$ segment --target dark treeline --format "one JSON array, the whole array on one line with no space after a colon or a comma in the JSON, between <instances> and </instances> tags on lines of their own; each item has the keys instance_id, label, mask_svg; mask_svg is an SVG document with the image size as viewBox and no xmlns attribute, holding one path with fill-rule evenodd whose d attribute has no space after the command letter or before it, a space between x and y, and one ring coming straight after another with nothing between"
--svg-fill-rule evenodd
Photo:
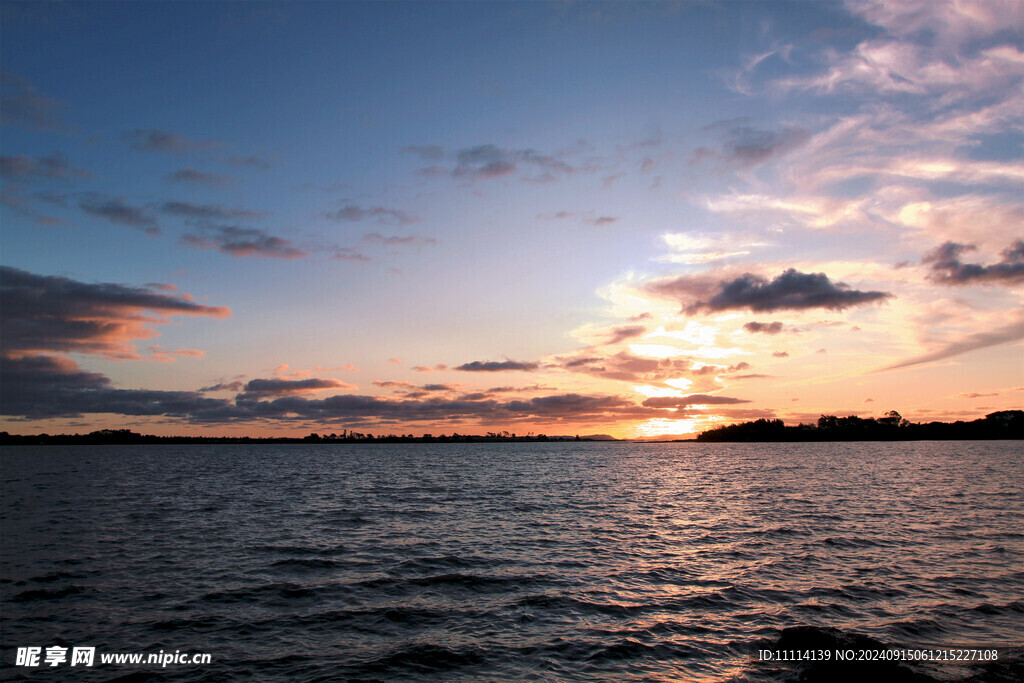
<instances>
[{"instance_id":1,"label":"dark treeline","mask_svg":"<svg viewBox=\"0 0 1024 683\"><path fill-rule=\"evenodd\" d=\"M312 433L304 437L247 437L167 436L145 435L125 429L103 429L86 434L36 435L12 435L7 432L0 432L0 445L80 445L155 444L297 444L306 443L329 444L364 443L472 443L505 442L592 441L611 440L610 437L600 436L591 437L549 436L542 434L517 435L509 432L489 432L484 435L464 435L456 433L449 435L380 435L344 430L341 434L335 433L326 434Z\"/></svg>"},{"instance_id":2,"label":"dark treeline","mask_svg":"<svg viewBox=\"0 0 1024 683\"><path fill-rule=\"evenodd\" d=\"M882 418L839 417L831 415L822 415L815 424L785 425L782 420L759 419L755 421L719 427L699 434L696 440L702 442L864 441L1024 439L1024 411L1009 410L991 413L984 418L971 421L914 423L904 420L897 411L890 411Z\"/></svg>"}]
</instances>

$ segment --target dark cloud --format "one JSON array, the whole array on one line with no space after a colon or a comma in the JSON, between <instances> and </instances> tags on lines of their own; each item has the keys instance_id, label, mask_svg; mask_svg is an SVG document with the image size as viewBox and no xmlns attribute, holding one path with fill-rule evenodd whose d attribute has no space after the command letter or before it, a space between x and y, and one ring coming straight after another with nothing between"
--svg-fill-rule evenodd
<instances>
[{"instance_id":1,"label":"dark cloud","mask_svg":"<svg viewBox=\"0 0 1024 683\"><path fill-rule=\"evenodd\" d=\"M0 156L0 177L14 180L31 179L52 179L87 178L91 174L81 169L72 168L66 157L58 151L47 156L34 159L26 155L10 156Z\"/></svg>"},{"instance_id":2,"label":"dark cloud","mask_svg":"<svg viewBox=\"0 0 1024 683\"><path fill-rule=\"evenodd\" d=\"M173 182L178 182L200 184L215 186L224 186L232 184L232 179L229 175L212 173L201 171L191 167L186 167L166 176L166 180Z\"/></svg>"},{"instance_id":3,"label":"dark cloud","mask_svg":"<svg viewBox=\"0 0 1024 683\"><path fill-rule=\"evenodd\" d=\"M959 259L963 253L976 250L977 246L947 242L925 256L922 263L930 264L931 272L928 279L942 284L953 285L963 285L975 283L989 284L1002 282L1013 283L1024 281L1024 240L1017 240L1002 252L1002 258L1000 262L986 266L970 263L964 263Z\"/></svg>"},{"instance_id":4,"label":"dark cloud","mask_svg":"<svg viewBox=\"0 0 1024 683\"><path fill-rule=\"evenodd\" d=\"M744 324L743 329L751 333L761 333L769 335L773 335L781 333L784 327L783 323L777 322L765 323L752 321Z\"/></svg>"},{"instance_id":5,"label":"dark cloud","mask_svg":"<svg viewBox=\"0 0 1024 683\"><path fill-rule=\"evenodd\" d=\"M81 371L73 361L67 358L43 355L17 358L0 357L0 414L29 418L76 417L88 413L109 413L133 416L150 416L161 415L189 418L229 411L230 405L227 400L205 398L198 392L138 390L122 390L111 388L109 379L101 374Z\"/></svg>"},{"instance_id":6,"label":"dark cloud","mask_svg":"<svg viewBox=\"0 0 1024 683\"><path fill-rule=\"evenodd\" d=\"M129 143L130 148L137 151L151 151L175 153L179 154L216 148L222 144L211 141L196 141L185 136L156 129L137 129L122 134L122 139Z\"/></svg>"},{"instance_id":7,"label":"dark cloud","mask_svg":"<svg viewBox=\"0 0 1024 683\"><path fill-rule=\"evenodd\" d=\"M784 351L777 351L772 353L772 357L779 358L784 358L789 357L789 353Z\"/></svg>"},{"instance_id":8,"label":"dark cloud","mask_svg":"<svg viewBox=\"0 0 1024 683\"><path fill-rule=\"evenodd\" d=\"M370 208L364 208L357 205L350 205L334 212L330 212L324 215L333 220L355 222L370 219L380 223L388 223L407 224L417 222L418 218L409 215L403 211L397 209L378 206Z\"/></svg>"},{"instance_id":9,"label":"dark cloud","mask_svg":"<svg viewBox=\"0 0 1024 683\"><path fill-rule=\"evenodd\" d=\"M612 329L610 338L605 343L605 345L611 345L619 343L623 341L641 336L647 331L645 326L639 325L633 326L620 326Z\"/></svg>"},{"instance_id":10,"label":"dark cloud","mask_svg":"<svg viewBox=\"0 0 1024 683\"><path fill-rule=\"evenodd\" d=\"M392 380L373 380L372 385L384 388L406 388L411 389L415 387L415 386L412 382Z\"/></svg>"},{"instance_id":11,"label":"dark cloud","mask_svg":"<svg viewBox=\"0 0 1024 683\"><path fill-rule=\"evenodd\" d=\"M642 405L646 407L657 408L685 408L696 405L728 405L746 403L751 402L747 400L723 396L718 396L703 394L694 394L689 396L679 397L654 397L646 399Z\"/></svg>"},{"instance_id":12,"label":"dark cloud","mask_svg":"<svg viewBox=\"0 0 1024 683\"><path fill-rule=\"evenodd\" d=\"M584 222L597 226L606 225L614 223L619 219L617 217L605 216L601 216L593 219L586 219Z\"/></svg>"},{"instance_id":13,"label":"dark cloud","mask_svg":"<svg viewBox=\"0 0 1024 683\"><path fill-rule=\"evenodd\" d=\"M772 312L778 310L798 310L816 308L838 310L883 300L893 296L885 292L853 290L843 283L834 283L823 273L802 273L793 269L789 269L769 282L761 277L748 273L727 282L720 282L710 287L707 279L682 276L649 283L645 288L653 294L679 299L684 303L683 312L690 314L702 311L711 312L748 309L757 312ZM690 304L696 294L698 300Z\"/></svg>"},{"instance_id":14,"label":"dark cloud","mask_svg":"<svg viewBox=\"0 0 1024 683\"><path fill-rule=\"evenodd\" d=\"M725 159L745 165L750 165L766 161L798 147L810 137L803 129L789 128L778 131L767 131L749 127L738 127L730 130L723 148Z\"/></svg>"},{"instance_id":15,"label":"dark cloud","mask_svg":"<svg viewBox=\"0 0 1024 683\"><path fill-rule=\"evenodd\" d=\"M79 201L79 208L90 215L105 219L113 223L137 228L150 235L156 235L161 234L156 219L147 213L144 209L126 204L121 197L112 198L96 194L89 194Z\"/></svg>"},{"instance_id":16,"label":"dark cloud","mask_svg":"<svg viewBox=\"0 0 1024 683\"><path fill-rule=\"evenodd\" d=\"M282 391L286 394L267 400L257 400L254 392L241 393L234 400L205 398L201 392L133 390L114 389L108 378L98 373L84 372L70 359L49 356L0 359L0 414L27 418L74 417L86 414L107 413L134 416L168 416L198 423L219 423L262 420L317 421L383 425L416 422L448 423L465 420L493 423L524 421L560 423L565 420L598 420L610 422L673 415L668 411L641 405L617 396L560 394L503 402L476 396L474 400L433 398L414 400L355 395L337 395L319 399L304 398L289 390L299 384L281 380L261 380L277 385L255 385ZM225 389L227 384L204 389L208 391Z\"/></svg>"},{"instance_id":17,"label":"dark cloud","mask_svg":"<svg viewBox=\"0 0 1024 683\"><path fill-rule=\"evenodd\" d=\"M201 205L188 202L176 201L168 201L160 205L160 211L167 214L202 220L257 219L266 217L269 213L237 208L229 208L217 205Z\"/></svg>"},{"instance_id":18,"label":"dark cloud","mask_svg":"<svg viewBox=\"0 0 1024 683\"><path fill-rule=\"evenodd\" d=\"M342 248L337 248L332 255L331 258L335 260L356 261L366 262L371 260L369 257L350 247L346 247Z\"/></svg>"},{"instance_id":19,"label":"dark cloud","mask_svg":"<svg viewBox=\"0 0 1024 683\"><path fill-rule=\"evenodd\" d=\"M797 128L787 128L777 131L763 130L748 126L736 126L728 127L714 125L707 130L722 130L722 145L713 148L702 147L695 150L693 160L698 161L705 159L718 159L728 163L748 167L772 160L798 147L808 140L810 136L807 131Z\"/></svg>"},{"instance_id":20,"label":"dark cloud","mask_svg":"<svg viewBox=\"0 0 1024 683\"><path fill-rule=\"evenodd\" d=\"M88 284L57 276L43 276L10 267L0 267L0 291L3 303L3 324L0 328L0 345L5 353L20 352L73 352L102 355L113 358L137 358L132 341L157 336L151 325L167 322L173 315L225 317L231 314L228 308L197 304L185 295L154 292L148 289L109 283Z\"/></svg>"},{"instance_id":21,"label":"dark cloud","mask_svg":"<svg viewBox=\"0 0 1024 683\"><path fill-rule=\"evenodd\" d=\"M60 132L64 126L60 113L65 107L64 103L39 92L30 81L5 70L0 70L0 125L16 125L31 130L39 131Z\"/></svg>"},{"instance_id":22,"label":"dark cloud","mask_svg":"<svg viewBox=\"0 0 1024 683\"><path fill-rule=\"evenodd\" d=\"M253 379L246 384L242 393L237 400L241 402L279 396L285 396L318 391L326 389L354 389L354 386L334 379L327 379L313 378L297 380L291 380L275 378L271 379Z\"/></svg>"},{"instance_id":23,"label":"dark cloud","mask_svg":"<svg viewBox=\"0 0 1024 683\"><path fill-rule=\"evenodd\" d=\"M437 145L429 144L427 145L414 145L403 148L402 152L416 155L425 161L434 161L442 159L445 153L443 148Z\"/></svg>"},{"instance_id":24,"label":"dark cloud","mask_svg":"<svg viewBox=\"0 0 1024 683\"><path fill-rule=\"evenodd\" d=\"M698 368L694 368L691 373L695 376L700 376L717 375L727 373L731 373L740 371L750 369L750 364L745 362L742 362L728 366L706 365Z\"/></svg>"},{"instance_id":25,"label":"dark cloud","mask_svg":"<svg viewBox=\"0 0 1024 683\"><path fill-rule=\"evenodd\" d=\"M218 383L214 385L203 387L198 390L201 392L210 392L223 391L240 392L243 386L243 382L239 380L234 381Z\"/></svg>"},{"instance_id":26,"label":"dark cloud","mask_svg":"<svg viewBox=\"0 0 1024 683\"><path fill-rule=\"evenodd\" d=\"M580 355L556 358L557 366L568 371L606 379L631 382L657 383L682 376L691 368L691 361L687 359L678 359L668 358L656 359L637 356L625 350L611 356L589 355Z\"/></svg>"},{"instance_id":27,"label":"dark cloud","mask_svg":"<svg viewBox=\"0 0 1024 683\"><path fill-rule=\"evenodd\" d=\"M412 246L437 245L437 240L433 238L419 236L415 235L409 236L385 236L378 233L373 233L364 235L363 240L369 243L379 244L387 246Z\"/></svg>"},{"instance_id":28,"label":"dark cloud","mask_svg":"<svg viewBox=\"0 0 1024 683\"><path fill-rule=\"evenodd\" d=\"M500 362L492 361L475 361L463 364L453 369L461 371L480 372L513 371L531 371L538 368L539 364L535 362L523 362L509 360Z\"/></svg>"},{"instance_id":29,"label":"dark cloud","mask_svg":"<svg viewBox=\"0 0 1024 683\"><path fill-rule=\"evenodd\" d=\"M453 177L474 180L483 180L495 178L515 173L523 166L541 174L528 179L539 181L553 179L555 173L566 174L573 172L572 167L557 158L541 154L532 149L514 150L502 149L490 143L460 150L456 155L456 167L452 173Z\"/></svg>"},{"instance_id":30,"label":"dark cloud","mask_svg":"<svg viewBox=\"0 0 1024 683\"><path fill-rule=\"evenodd\" d=\"M295 246L288 240L270 235L263 230L236 226L203 226L200 234L185 234L182 238L183 243L191 247L215 249L223 253L236 257L248 256L269 258L290 259L305 257L308 253Z\"/></svg>"}]
</instances>

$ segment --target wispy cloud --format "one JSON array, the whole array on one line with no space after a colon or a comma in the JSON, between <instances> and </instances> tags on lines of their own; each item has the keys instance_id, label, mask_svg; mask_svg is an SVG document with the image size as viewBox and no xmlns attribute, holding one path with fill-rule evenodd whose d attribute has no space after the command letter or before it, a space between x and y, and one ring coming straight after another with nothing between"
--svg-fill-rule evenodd
<instances>
[{"instance_id":1,"label":"wispy cloud","mask_svg":"<svg viewBox=\"0 0 1024 683\"><path fill-rule=\"evenodd\" d=\"M28 80L0 68L0 125L16 125L30 130L49 132L61 132L66 128L62 118L62 112L66 107L65 103L42 93Z\"/></svg>"},{"instance_id":2,"label":"wispy cloud","mask_svg":"<svg viewBox=\"0 0 1024 683\"><path fill-rule=\"evenodd\" d=\"M477 372L519 371L530 371L538 368L539 364L535 362L526 362L508 360L504 361L475 361L466 363L453 368L458 371Z\"/></svg>"},{"instance_id":3,"label":"wispy cloud","mask_svg":"<svg viewBox=\"0 0 1024 683\"><path fill-rule=\"evenodd\" d=\"M271 235L260 229L227 225L229 226L202 226L199 233L184 234L181 241L186 245L198 248L215 249L223 253L236 257L256 257L286 259L302 258L308 255L306 251L302 250L286 239Z\"/></svg>"},{"instance_id":4,"label":"wispy cloud","mask_svg":"<svg viewBox=\"0 0 1024 683\"><path fill-rule=\"evenodd\" d=\"M72 168L66 156L59 152L54 152L44 157L33 158L25 155L11 156L0 156L0 177L13 180L34 179L55 179L88 178L90 173L82 169Z\"/></svg>"},{"instance_id":5,"label":"wispy cloud","mask_svg":"<svg viewBox=\"0 0 1024 683\"><path fill-rule=\"evenodd\" d=\"M402 210L379 206L368 208L364 208L358 205L349 205L339 210L325 214L327 218L338 221L356 222L366 220L373 220L380 223L388 223L407 224L417 222L418 218L411 216Z\"/></svg>"},{"instance_id":6,"label":"wispy cloud","mask_svg":"<svg viewBox=\"0 0 1024 683\"><path fill-rule=\"evenodd\" d=\"M90 215L104 219L112 223L123 225L139 229L149 235L159 235L160 231L156 219L142 208L126 204L122 197L109 197L99 194L93 193L82 198L79 203L79 208Z\"/></svg>"},{"instance_id":7,"label":"wispy cloud","mask_svg":"<svg viewBox=\"0 0 1024 683\"><path fill-rule=\"evenodd\" d=\"M187 183L214 186L225 186L233 184L233 180L231 175L206 172L190 167L185 167L166 176L167 181L179 183Z\"/></svg>"},{"instance_id":8,"label":"wispy cloud","mask_svg":"<svg viewBox=\"0 0 1024 683\"><path fill-rule=\"evenodd\" d=\"M162 152L180 154L214 149L222 146L222 144L214 141L197 141L186 136L157 129L136 129L122 134L122 139L129 143L130 148L137 151L154 152Z\"/></svg>"},{"instance_id":9,"label":"wispy cloud","mask_svg":"<svg viewBox=\"0 0 1024 683\"><path fill-rule=\"evenodd\" d=\"M237 208L231 208L218 205L202 204L180 201L166 201L159 206L160 211L166 214L181 216L192 219L207 220L242 219L259 219L268 216L268 212Z\"/></svg>"},{"instance_id":10,"label":"wispy cloud","mask_svg":"<svg viewBox=\"0 0 1024 683\"><path fill-rule=\"evenodd\" d=\"M882 371L904 368L947 359L972 351L1024 339L1024 318L1018 311L1016 320L1006 325L990 330L973 333L951 342L945 344L930 352L901 361L883 368Z\"/></svg>"},{"instance_id":11,"label":"wispy cloud","mask_svg":"<svg viewBox=\"0 0 1024 683\"><path fill-rule=\"evenodd\" d=\"M363 236L363 240L368 243L377 244L387 246L413 246L436 245L437 239L415 235L405 236L385 236L378 233L371 233Z\"/></svg>"}]
</instances>

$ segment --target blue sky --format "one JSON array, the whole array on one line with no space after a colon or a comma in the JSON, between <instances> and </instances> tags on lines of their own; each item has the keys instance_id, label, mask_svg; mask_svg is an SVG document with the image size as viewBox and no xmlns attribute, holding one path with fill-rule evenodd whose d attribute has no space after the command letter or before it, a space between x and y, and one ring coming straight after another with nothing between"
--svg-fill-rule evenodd
<instances>
[{"instance_id":1,"label":"blue sky","mask_svg":"<svg viewBox=\"0 0 1024 683\"><path fill-rule=\"evenodd\" d=\"M913 420L968 418L1019 405L1023 384L1021 99L1023 9L1016 2L904 2L483 3L3 3L2 247L6 390L0 407L10 431L60 431L121 424L161 433L216 431L298 433L339 430L466 432L519 426L520 431L613 433L621 437L693 432L723 422L762 417L812 421L820 412L876 414L895 407Z\"/></svg>"}]
</instances>

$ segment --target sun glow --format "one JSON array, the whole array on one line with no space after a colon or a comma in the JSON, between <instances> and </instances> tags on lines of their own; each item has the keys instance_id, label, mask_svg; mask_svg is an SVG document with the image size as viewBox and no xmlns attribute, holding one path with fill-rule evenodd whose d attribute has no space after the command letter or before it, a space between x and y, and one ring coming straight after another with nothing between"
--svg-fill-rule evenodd
<instances>
[{"instance_id":1,"label":"sun glow","mask_svg":"<svg viewBox=\"0 0 1024 683\"><path fill-rule=\"evenodd\" d=\"M638 355L653 358L671 358L683 355L687 352L672 346L652 344L633 344L629 346L630 351Z\"/></svg>"},{"instance_id":2,"label":"sun glow","mask_svg":"<svg viewBox=\"0 0 1024 683\"><path fill-rule=\"evenodd\" d=\"M681 391L671 388L657 387L646 385L633 385L633 390L647 397L681 397L684 395Z\"/></svg>"},{"instance_id":3,"label":"sun glow","mask_svg":"<svg viewBox=\"0 0 1024 683\"><path fill-rule=\"evenodd\" d=\"M695 420L686 419L674 420L662 418L655 418L642 423L637 426L637 436L648 437L668 435L690 435L697 431Z\"/></svg>"}]
</instances>

